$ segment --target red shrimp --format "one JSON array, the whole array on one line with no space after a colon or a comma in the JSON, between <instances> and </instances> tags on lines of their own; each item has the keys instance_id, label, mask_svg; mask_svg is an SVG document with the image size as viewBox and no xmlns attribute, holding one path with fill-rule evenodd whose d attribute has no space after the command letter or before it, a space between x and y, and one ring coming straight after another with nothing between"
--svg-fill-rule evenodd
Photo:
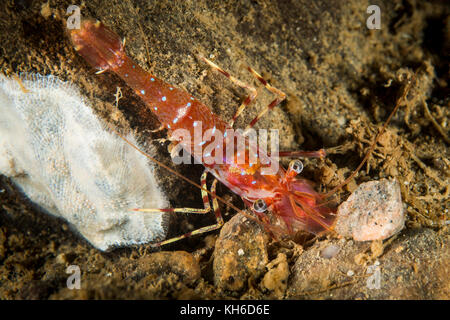
<instances>
[{"instance_id":1,"label":"red shrimp","mask_svg":"<svg viewBox=\"0 0 450 320\"><path fill-rule=\"evenodd\" d=\"M287 170L280 166L278 172L269 175L261 173L263 159L266 162L268 157L264 150L258 149L258 161L253 165L249 163L247 153L245 164L239 164L226 158L222 163L213 162L208 164L204 162L205 170L239 196L272 234L292 235L299 230L304 230L314 234L332 230L336 211L326 200L337 188L325 195L315 191L311 182L298 176L304 165L298 160L292 161ZM99 22L84 20L80 30L70 30L70 36L76 50L89 64L101 71L112 71L118 75L141 97L148 109L156 115L162 126L168 130L168 138L175 144L181 142L172 135L178 129L187 130L194 138L194 129L200 121L202 125L202 134L208 130L224 133L233 127L215 114L207 107L188 93L162 81L155 76L145 71L136 63L126 55L123 44L119 36ZM197 232L193 232L158 243L160 245L184 238L192 234L209 231L221 227L223 221L217 206L216 198L223 200L215 194L215 182L212 191L208 192L212 197L218 223L210 228L204 227ZM264 112L272 108L284 100L285 96L282 92L272 87L256 72L248 68L265 87L276 94L277 98L250 125L254 124ZM205 187L205 174L202 178L202 189L205 211L192 209L164 209L162 211L204 213L210 209ZM237 80L208 60L203 59L236 83L251 90L252 88ZM301 154L307 156L324 156L326 152L322 150L315 152L297 152L291 154ZM251 94L245 101L233 119L237 117L242 109L252 101L256 94ZM181 146L188 152L194 149L194 144ZM364 164L374 147L374 143L358 169ZM238 149L234 148L233 160L237 158ZM202 157L192 154L196 160L202 161ZM353 174L343 183L339 187L349 182ZM152 211L152 209L144 209L140 211ZM225 139L223 151L228 140Z\"/></svg>"}]
</instances>

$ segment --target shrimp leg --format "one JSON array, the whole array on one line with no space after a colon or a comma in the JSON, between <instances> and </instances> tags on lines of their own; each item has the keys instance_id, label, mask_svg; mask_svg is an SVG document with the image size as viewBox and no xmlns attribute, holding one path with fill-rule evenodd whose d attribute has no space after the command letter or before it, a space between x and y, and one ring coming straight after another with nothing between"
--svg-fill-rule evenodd
<instances>
[{"instance_id":1,"label":"shrimp leg","mask_svg":"<svg viewBox=\"0 0 450 320\"><path fill-rule=\"evenodd\" d=\"M327 154L324 148L319 150L315 151L306 151L302 150L294 151L280 151L278 154L279 157L296 157L315 158L324 158Z\"/></svg>"},{"instance_id":2,"label":"shrimp leg","mask_svg":"<svg viewBox=\"0 0 450 320\"><path fill-rule=\"evenodd\" d=\"M179 236L175 237L159 242L151 244L152 247L159 247L195 235L211 231L218 229L222 227L224 223L216 197L215 198L216 192L217 178L212 182L211 191L213 208L215 215L216 219L216 223L212 225L204 227L198 229ZM179 208L157 209L134 209L134 211L145 212L171 212L180 213L180 212L196 214L205 214L211 212L211 207L209 201L208 193L204 189L206 189L206 183L207 171L205 170L201 177L201 185L203 189L201 190L202 198L204 205L204 209L190 208Z\"/></svg>"},{"instance_id":3,"label":"shrimp leg","mask_svg":"<svg viewBox=\"0 0 450 320\"><path fill-rule=\"evenodd\" d=\"M205 62L212 68L216 70L222 74L226 77L232 82L236 85L242 88L249 90L250 92L249 96L245 99L235 113L232 119L229 123L230 126L233 127L235 120L240 116L243 111L252 101L256 99L257 95L257 90L253 87L245 83L234 77L213 62L202 56L199 57Z\"/></svg>"},{"instance_id":4,"label":"shrimp leg","mask_svg":"<svg viewBox=\"0 0 450 320\"><path fill-rule=\"evenodd\" d=\"M200 56L201 59L214 69L221 73L236 85L250 91L249 95L240 106L230 122L230 126L232 126L237 118L243 111L257 96L257 91L254 87L250 86L236 78L213 62L202 56ZM270 103L267 107L260 112L256 118L252 120L246 130L254 126L259 119L268 111L273 108L284 100L286 96L283 92L273 87L255 71L252 68L248 67L248 69L252 74L256 78L270 91L278 96L275 100ZM293 151L279 152L279 157L317 157L322 158L326 156L324 148L317 151L305 151L301 150L297 151Z\"/></svg>"},{"instance_id":5,"label":"shrimp leg","mask_svg":"<svg viewBox=\"0 0 450 320\"><path fill-rule=\"evenodd\" d=\"M255 77L264 85L266 89L273 93L277 95L277 97L255 117L246 128L244 132L244 134L257 123L258 120L270 110L277 106L278 105L283 101L286 99L286 94L280 90L272 86L258 73L250 67L248 67L248 69L252 74Z\"/></svg>"},{"instance_id":6,"label":"shrimp leg","mask_svg":"<svg viewBox=\"0 0 450 320\"><path fill-rule=\"evenodd\" d=\"M230 122L231 127L237 118L250 103L256 98L257 94L257 90L253 87L246 84L234 77L213 62L201 56L199 57L213 68L221 73L225 76L231 81L235 84L250 91L250 94L244 101L238 109ZM244 134L257 123L261 117L276 106L280 104L286 98L286 94L280 90L276 88L271 86L260 74L250 67L248 69L254 77L264 85L266 89L277 95L277 98L274 100L257 115L250 123L246 128Z\"/></svg>"}]
</instances>

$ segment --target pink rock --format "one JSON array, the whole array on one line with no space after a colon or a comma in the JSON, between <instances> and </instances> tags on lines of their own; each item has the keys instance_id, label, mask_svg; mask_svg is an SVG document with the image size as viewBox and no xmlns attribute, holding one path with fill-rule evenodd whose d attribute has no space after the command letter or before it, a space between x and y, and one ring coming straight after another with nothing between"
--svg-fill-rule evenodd
<instances>
[{"instance_id":1,"label":"pink rock","mask_svg":"<svg viewBox=\"0 0 450 320\"><path fill-rule=\"evenodd\" d=\"M350 196L346 201L339 206L337 213L337 219L335 229L340 235L347 237L352 237L357 241L383 240L392 236L404 228L405 218L399 185L397 181L393 180L382 179L378 181L372 181L361 184Z\"/></svg>"}]
</instances>

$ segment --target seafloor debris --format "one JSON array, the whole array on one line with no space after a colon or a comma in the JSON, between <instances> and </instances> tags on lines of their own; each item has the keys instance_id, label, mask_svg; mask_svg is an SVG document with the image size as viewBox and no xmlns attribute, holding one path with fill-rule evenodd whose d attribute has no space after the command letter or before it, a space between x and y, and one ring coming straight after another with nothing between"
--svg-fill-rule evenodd
<instances>
[{"instance_id":1,"label":"seafloor debris","mask_svg":"<svg viewBox=\"0 0 450 320\"><path fill-rule=\"evenodd\" d=\"M382 179L379 181L371 181L361 184L344 203L339 206L337 213L337 218L335 230L342 236L351 237L356 241L383 240L395 234L404 228L405 218L399 185L397 181Z\"/></svg>"},{"instance_id":2,"label":"seafloor debris","mask_svg":"<svg viewBox=\"0 0 450 320\"><path fill-rule=\"evenodd\" d=\"M279 253L276 258L267 264L268 272L264 276L261 283L262 288L267 290L271 293L271 297L279 299L283 298L286 291L289 277L290 274L288 261L286 255L283 253Z\"/></svg>"},{"instance_id":3,"label":"seafloor debris","mask_svg":"<svg viewBox=\"0 0 450 320\"><path fill-rule=\"evenodd\" d=\"M120 265L123 271L124 276L129 278L142 277L148 278L143 280L148 280L150 283L155 277L166 277L172 274L176 275L178 280L188 285L192 285L200 278L201 274L200 266L192 254L184 251L163 251L149 254L131 262L127 260L122 262Z\"/></svg>"},{"instance_id":4,"label":"seafloor debris","mask_svg":"<svg viewBox=\"0 0 450 320\"><path fill-rule=\"evenodd\" d=\"M153 169L148 163L146 158L138 153L117 136L107 131L83 100L77 89L53 76L29 75L16 80L0 77L0 169L0 173L7 176L34 202L50 214L64 218L93 245L104 251L112 247L143 243L162 239L166 232L166 216L162 213L143 214L130 212L130 208L165 208L169 204L155 181ZM135 141L133 137L128 137L131 141Z\"/></svg>"}]
</instances>

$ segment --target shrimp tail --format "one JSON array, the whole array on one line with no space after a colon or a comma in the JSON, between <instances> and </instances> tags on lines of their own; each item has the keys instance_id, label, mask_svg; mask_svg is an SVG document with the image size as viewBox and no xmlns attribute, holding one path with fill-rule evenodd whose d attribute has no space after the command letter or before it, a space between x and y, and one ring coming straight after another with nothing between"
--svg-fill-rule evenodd
<instances>
[{"instance_id":1,"label":"shrimp tail","mask_svg":"<svg viewBox=\"0 0 450 320\"><path fill-rule=\"evenodd\" d=\"M106 27L99 21L95 21L91 19L88 19L83 21L80 29L70 29L70 37L75 48L82 57L93 67L101 71L114 70L122 66L126 58L123 44L120 37L115 33Z\"/></svg>"}]
</instances>

